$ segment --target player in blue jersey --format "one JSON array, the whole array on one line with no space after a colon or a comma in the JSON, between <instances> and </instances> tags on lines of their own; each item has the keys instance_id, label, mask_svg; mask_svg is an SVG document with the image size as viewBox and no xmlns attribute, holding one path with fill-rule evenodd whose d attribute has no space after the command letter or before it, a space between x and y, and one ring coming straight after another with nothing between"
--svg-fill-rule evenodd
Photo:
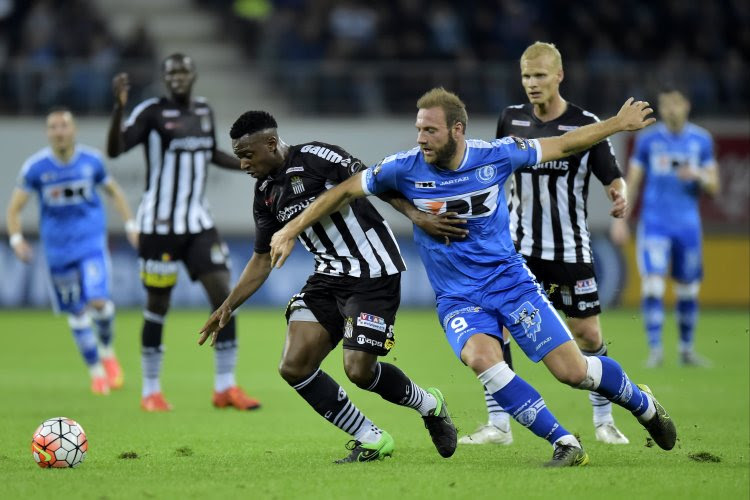
<instances>
[{"instance_id":1,"label":"player in blue jersey","mask_svg":"<svg viewBox=\"0 0 750 500\"><path fill-rule=\"evenodd\" d=\"M40 237L50 276L52 301L55 311L68 313L68 322L79 350L89 368L92 391L96 394L108 394L110 389L119 389L123 383L123 375L112 345L114 308L109 291L109 257L106 245L106 222L104 208L96 189L100 187L112 198L116 209L125 222L128 239L133 246L137 246L138 233L127 202L119 185L107 174L101 155L98 151L75 142L76 129L72 114L66 109L51 111L47 118L47 133L50 145L28 158L21 169L17 186L13 192L7 210L7 226L11 246L19 259L28 263L32 258L32 249L22 235L20 214L33 192L38 195L40 210Z\"/></svg>"},{"instance_id":2,"label":"player in blue jersey","mask_svg":"<svg viewBox=\"0 0 750 500\"><path fill-rule=\"evenodd\" d=\"M418 147L387 157L377 165L359 173L318 197L306 210L274 235L271 244L272 265L282 266L301 231L337 207L358 197L396 190L426 213L454 212L467 221L468 234L446 245L415 227L414 238L436 296L438 315L454 353L475 372L496 401L522 425L554 445L553 457L547 466L574 466L589 463L579 441L558 422L536 390L516 375L504 361L500 342L504 325L527 356L535 362L542 361L558 380L573 387L596 392L634 413L660 447L671 450L676 442L676 430L667 413L646 387L633 384L616 361L604 356L583 356L569 331L514 248L508 227L509 215L502 186L515 169L554 160L588 148L618 131L640 129L653 122L647 102L628 100L615 117L577 129L557 137L528 140L509 137L490 142L464 139L468 119L464 104L456 95L438 87L424 94L417 103L418 111L416 122Z\"/></svg>"},{"instance_id":3,"label":"player in blue jersey","mask_svg":"<svg viewBox=\"0 0 750 500\"><path fill-rule=\"evenodd\" d=\"M710 134L705 130L687 121L691 103L680 90L673 86L664 88L658 95L658 110L662 121L637 137L627 176L634 200L642 181L644 185L641 212L637 235L637 260L641 278L642 310L650 351L646 366L657 367L663 363L662 330L664 316L663 297L665 289L665 276L671 264L671 275L674 280L677 299L676 312L680 335L679 358L683 365L702 366L708 363L693 350L698 307L698 294L702 277L702 233L698 202L699 195L703 192L714 196L719 190L719 178ZM615 241L622 243L628 238L627 225L623 219L613 223L612 234Z\"/></svg>"}]
</instances>

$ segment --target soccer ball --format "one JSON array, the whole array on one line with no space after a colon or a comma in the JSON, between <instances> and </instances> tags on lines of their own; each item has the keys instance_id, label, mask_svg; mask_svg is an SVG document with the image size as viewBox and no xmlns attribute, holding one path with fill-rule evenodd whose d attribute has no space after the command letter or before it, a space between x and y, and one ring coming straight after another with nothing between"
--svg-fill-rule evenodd
<instances>
[{"instance_id":1,"label":"soccer ball","mask_svg":"<svg viewBox=\"0 0 750 500\"><path fill-rule=\"evenodd\" d=\"M34 433L31 444L32 454L38 465L43 468L53 467L58 468L76 467L85 459L88 448L88 443L86 435L82 427L75 421L66 417L56 417L45 421L38 427Z\"/></svg>"}]
</instances>

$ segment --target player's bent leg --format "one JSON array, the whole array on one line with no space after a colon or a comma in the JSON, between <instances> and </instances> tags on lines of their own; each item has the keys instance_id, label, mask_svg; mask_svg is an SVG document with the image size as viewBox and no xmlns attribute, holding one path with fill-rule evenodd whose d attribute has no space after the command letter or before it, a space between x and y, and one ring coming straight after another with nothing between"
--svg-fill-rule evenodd
<instances>
[{"instance_id":1,"label":"player's bent leg","mask_svg":"<svg viewBox=\"0 0 750 500\"><path fill-rule=\"evenodd\" d=\"M664 311L663 298L665 290L665 282L663 276L656 274L649 274L642 277L641 286L641 306L644 324L646 330L649 349L649 356L646 362L646 366L650 368L655 368L661 366L663 362L662 331L664 319Z\"/></svg>"},{"instance_id":2,"label":"player's bent leg","mask_svg":"<svg viewBox=\"0 0 750 500\"><path fill-rule=\"evenodd\" d=\"M514 373L502 359L502 351L497 341L489 335L475 334L468 339L461 352L461 358L477 375L480 381L506 411L518 422L538 436L550 442L554 448L553 459L544 465L548 466L573 466L586 465L589 459L577 439L561 425L547 407L545 401L534 388Z\"/></svg>"},{"instance_id":3,"label":"player's bent leg","mask_svg":"<svg viewBox=\"0 0 750 500\"><path fill-rule=\"evenodd\" d=\"M630 411L646 429L654 440L661 448L668 450L672 449L676 441L676 429L673 422L666 411L653 396L648 386L633 384L616 360L606 357L586 357L587 369L586 379L577 387L586 390L593 390L606 397L611 401Z\"/></svg>"},{"instance_id":4,"label":"player's bent leg","mask_svg":"<svg viewBox=\"0 0 750 500\"><path fill-rule=\"evenodd\" d=\"M700 288L700 281L684 282L677 282L675 285L675 293L677 297L676 310L676 315L680 334L679 351L679 360L681 365L688 366L709 366L710 362L694 352L694 337L698 314L698 296Z\"/></svg>"},{"instance_id":5,"label":"player's bent leg","mask_svg":"<svg viewBox=\"0 0 750 500\"><path fill-rule=\"evenodd\" d=\"M164 350L162 340L163 328L170 301L171 287L158 290L147 288L147 306L143 312L144 320L141 337L142 389L141 408L148 412L163 412L172 410L172 406L163 396L160 383L160 376Z\"/></svg>"},{"instance_id":6,"label":"player's bent leg","mask_svg":"<svg viewBox=\"0 0 750 500\"><path fill-rule=\"evenodd\" d=\"M341 462L373 461L393 454L393 439L369 420L350 400L344 389L327 374L320 369L319 365L334 347L329 334L320 324L314 321L299 321L290 319L279 369L279 373L316 412L328 421L353 437L353 441L347 446L350 452Z\"/></svg>"},{"instance_id":7,"label":"player's bent leg","mask_svg":"<svg viewBox=\"0 0 750 500\"><path fill-rule=\"evenodd\" d=\"M567 323L581 351L584 356L607 356L608 350L602 338L598 314L581 318L568 317ZM588 392L593 411L593 422L595 430L595 436L597 440L608 444L628 444L629 440L615 425L612 413L612 403L603 396L595 392Z\"/></svg>"},{"instance_id":8,"label":"player's bent leg","mask_svg":"<svg viewBox=\"0 0 750 500\"><path fill-rule=\"evenodd\" d=\"M91 378L91 389L94 394L101 395L105 395L109 394L109 387L103 366L99 357L96 337L91 327L91 320L89 316L84 310L77 314L70 313L68 316L68 324L72 331L76 345L88 368Z\"/></svg>"},{"instance_id":9,"label":"player's bent leg","mask_svg":"<svg viewBox=\"0 0 750 500\"><path fill-rule=\"evenodd\" d=\"M124 374L121 366L115 354L113 343L113 325L115 310L114 304L111 300L105 299L96 299L89 301L88 308L89 312L94 324L99 343L99 352L103 366L105 370L108 383L111 389L121 389L124 383Z\"/></svg>"}]
</instances>

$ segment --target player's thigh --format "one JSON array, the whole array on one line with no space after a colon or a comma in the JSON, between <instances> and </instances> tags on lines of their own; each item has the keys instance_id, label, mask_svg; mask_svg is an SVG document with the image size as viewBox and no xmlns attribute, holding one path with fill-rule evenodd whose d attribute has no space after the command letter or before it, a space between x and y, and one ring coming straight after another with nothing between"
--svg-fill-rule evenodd
<instances>
[{"instance_id":1,"label":"player's thigh","mask_svg":"<svg viewBox=\"0 0 750 500\"><path fill-rule=\"evenodd\" d=\"M467 342L474 336L481 334L493 337L498 348L503 340L502 327L495 315L472 302L457 298L439 298L437 302L437 313L445 334L446 339L449 343L456 357L470 365L474 357L482 351L473 349L464 353ZM502 352L500 348L500 360L502 360ZM465 354L468 359L463 359Z\"/></svg>"},{"instance_id":2,"label":"player's thigh","mask_svg":"<svg viewBox=\"0 0 750 500\"><path fill-rule=\"evenodd\" d=\"M387 355L395 345L395 334L394 330L397 311L400 303L400 274L374 278L365 278L354 281L340 297L344 299L339 301L339 307L346 320L343 342L344 350L362 351L380 356ZM369 357L360 357L356 359L364 359Z\"/></svg>"},{"instance_id":3,"label":"player's thigh","mask_svg":"<svg viewBox=\"0 0 750 500\"><path fill-rule=\"evenodd\" d=\"M188 239L185 247L183 250L184 254L183 259L191 280L195 281L200 276L218 271L229 271L228 249L225 243L221 241L218 233L215 228L211 228L196 235L191 235Z\"/></svg>"},{"instance_id":4,"label":"player's thigh","mask_svg":"<svg viewBox=\"0 0 750 500\"><path fill-rule=\"evenodd\" d=\"M641 276L656 275L665 275L670 265L671 249L672 243L669 235L663 233L648 227L639 226L636 241L636 254L638 267Z\"/></svg>"},{"instance_id":5,"label":"player's thigh","mask_svg":"<svg viewBox=\"0 0 750 500\"><path fill-rule=\"evenodd\" d=\"M79 262L79 270L81 278L82 295L86 303L93 301L106 300L110 298L110 289L109 285L110 277L110 267L109 256L104 249L99 251L86 257Z\"/></svg>"},{"instance_id":6,"label":"player's thigh","mask_svg":"<svg viewBox=\"0 0 750 500\"><path fill-rule=\"evenodd\" d=\"M318 367L324 359L333 348L329 334L321 324L316 321L303 321L293 318L288 324L281 360L281 371L286 370L294 373L300 377L305 376Z\"/></svg>"},{"instance_id":7,"label":"player's thigh","mask_svg":"<svg viewBox=\"0 0 750 500\"><path fill-rule=\"evenodd\" d=\"M139 256L140 278L149 295L168 295L172 288L176 285L179 271L179 262L182 256L181 249L185 241L185 236L142 234L139 239L139 245L138 252Z\"/></svg>"},{"instance_id":8,"label":"player's thigh","mask_svg":"<svg viewBox=\"0 0 750 500\"><path fill-rule=\"evenodd\" d=\"M77 262L70 265L60 266L50 266L48 270L50 282L50 298L55 312L65 312L73 314L78 314L85 308L81 279L81 273Z\"/></svg>"},{"instance_id":9,"label":"player's thigh","mask_svg":"<svg viewBox=\"0 0 750 500\"><path fill-rule=\"evenodd\" d=\"M672 249L672 276L676 281L684 283L690 283L700 281L703 275L702 258L702 236L700 228L690 228L681 231L674 237Z\"/></svg>"}]
</instances>

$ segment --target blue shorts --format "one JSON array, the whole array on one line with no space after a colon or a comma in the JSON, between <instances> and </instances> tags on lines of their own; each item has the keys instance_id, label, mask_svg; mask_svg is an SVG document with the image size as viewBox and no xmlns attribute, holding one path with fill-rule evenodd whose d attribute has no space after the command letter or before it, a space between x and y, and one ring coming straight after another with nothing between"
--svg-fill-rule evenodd
<instances>
[{"instance_id":1,"label":"blue shorts","mask_svg":"<svg viewBox=\"0 0 750 500\"><path fill-rule=\"evenodd\" d=\"M475 291L468 292L464 295L438 298L438 314L447 339L459 360L462 349L471 336L477 334L487 334L495 337L502 342L502 327L506 327L519 346L531 361L537 362L555 348L573 339L566 325L559 316L525 264L513 262L499 278L484 286L479 282Z\"/></svg>"},{"instance_id":2,"label":"blue shorts","mask_svg":"<svg viewBox=\"0 0 750 500\"><path fill-rule=\"evenodd\" d=\"M78 315L85 307L88 302L95 299L110 299L109 284L109 277L110 271L109 256L105 249L91 254L80 260L64 266L50 266L51 298L54 310L58 312L66 312Z\"/></svg>"},{"instance_id":3,"label":"blue shorts","mask_svg":"<svg viewBox=\"0 0 750 500\"><path fill-rule=\"evenodd\" d=\"M642 276L655 274L662 276L666 275L671 263L671 275L677 282L689 283L701 280L703 275L702 260L702 236L700 226L661 228L652 227L647 224L642 224L638 226L637 239L637 248L636 252L639 271Z\"/></svg>"}]
</instances>

